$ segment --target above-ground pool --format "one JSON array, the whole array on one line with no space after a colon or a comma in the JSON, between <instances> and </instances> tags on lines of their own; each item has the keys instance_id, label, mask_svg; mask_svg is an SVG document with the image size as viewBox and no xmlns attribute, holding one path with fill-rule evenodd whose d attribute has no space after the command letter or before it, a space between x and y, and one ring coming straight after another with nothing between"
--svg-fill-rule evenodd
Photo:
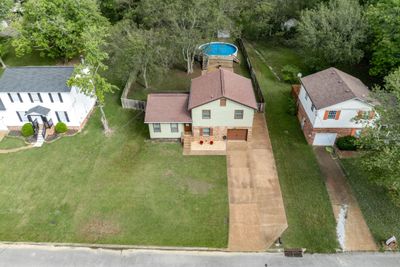
<instances>
[{"instance_id":1,"label":"above-ground pool","mask_svg":"<svg viewBox=\"0 0 400 267\"><path fill-rule=\"evenodd\" d=\"M199 47L199 49L209 56L237 56L238 48L234 45L229 43L219 42L213 42L205 44L204 44Z\"/></svg>"}]
</instances>

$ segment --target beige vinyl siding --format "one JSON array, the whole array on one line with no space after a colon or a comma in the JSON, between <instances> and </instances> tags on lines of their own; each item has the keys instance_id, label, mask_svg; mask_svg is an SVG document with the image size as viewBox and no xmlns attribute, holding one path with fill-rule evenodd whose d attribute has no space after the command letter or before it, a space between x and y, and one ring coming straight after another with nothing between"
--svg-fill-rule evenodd
<instances>
[{"instance_id":1,"label":"beige vinyl siding","mask_svg":"<svg viewBox=\"0 0 400 267\"><path fill-rule=\"evenodd\" d=\"M182 123L178 123L178 132L171 132L171 127L170 123L160 123L161 131L162 132L154 132L153 122L148 124L149 128L150 138L154 139L163 138L170 139L181 138L181 136L184 130L184 124Z\"/></svg>"}]
</instances>

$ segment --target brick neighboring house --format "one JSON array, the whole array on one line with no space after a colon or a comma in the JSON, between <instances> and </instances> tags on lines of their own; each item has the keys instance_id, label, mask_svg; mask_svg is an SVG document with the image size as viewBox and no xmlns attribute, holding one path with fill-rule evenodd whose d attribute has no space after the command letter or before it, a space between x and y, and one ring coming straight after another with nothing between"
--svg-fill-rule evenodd
<instances>
[{"instance_id":1,"label":"brick neighboring house","mask_svg":"<svg viewBox=\"0 0 400 267\"><path fill-rule=\"evenodd\" d=\"M221 68L217 70L196 78L192 79L191 86L189 94L176 93L165 94L161 93L148 95L146 108L145 123L149 125L150 138L163 139L170 139L185 138L193 142L202 142L233 140L247 140L251 139L254 113L257 109L257 104L251 80L227 70Z\"/></svg>"},{"instance_id":2,"label":"brick neighboring house","mask_svg":"<svg viewBox=\"0 0 400 267\"><path fill-rule=\"evenodd\" d=\"M301 86L297 101L298 109L298 118L308 143L317 146L329 146L333 145L338 137L350 135L355 136L359 136L363 128L373 123L375 117L374 104L373 100L369 96L369 89L358 79L335 68L329 68L317 73L301 78Z\"/></svg>"}]
</instances>

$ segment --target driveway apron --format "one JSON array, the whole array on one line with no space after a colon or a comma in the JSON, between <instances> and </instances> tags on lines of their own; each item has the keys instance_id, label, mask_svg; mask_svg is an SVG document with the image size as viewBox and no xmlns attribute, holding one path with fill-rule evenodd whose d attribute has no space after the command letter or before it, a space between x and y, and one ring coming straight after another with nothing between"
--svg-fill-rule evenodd
<instances>
[{"instance_id":1,"label":"driveway apron","mask_svg":"<svg viewBox=\"0 0 400 267\"><path fill-rule=\"evenodd\" d=\"M254 118L252 137L249 142L235 141L228 142L227 149L228 182L229 196L229 206L230 216L228 249L232 251L263 251L269 248L281 235L287 227L287 221L278 177L274 158L266 124L264 114L257 113Z\"/></svg>"}]
</instances>

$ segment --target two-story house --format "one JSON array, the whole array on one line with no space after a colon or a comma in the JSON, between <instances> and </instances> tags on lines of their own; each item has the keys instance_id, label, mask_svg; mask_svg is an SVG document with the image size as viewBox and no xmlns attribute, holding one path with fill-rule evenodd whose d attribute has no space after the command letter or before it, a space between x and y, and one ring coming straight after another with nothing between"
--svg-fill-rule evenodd
<instances>
[{"instance_id":1,"label":"two-story house","mask_svg":"<svg viewBox=\"0 0 400 267\"><path fill-rule=\"evenodd\" d=\"M68 87L67 82L73 73L74 67L54 66L50 67L14 67L6 69L0 79L0 131L19 130L26 123L30 122L36 125L43 125L50 127L60 121L65 123L71 129L78 129L82 128L95 104L96 98L83 94L77 87Z\"/></svg>"},{"instance_id":2,"label":"two-story house","mask_svg":"<svg viewBox=\"0 0 400 267\"><path fill-rule=\"evenodd\" d=\"M179 93L161 94L149 94L147 100L145 120L149 127L150 137L154 139L161 138L176 139L181 138L185 134L191 136L191 141L198 142L222 141L229 140L248 140L251 138L254 113L257 109L257 104L251 80L227 70L221 69L206 74L191 80L190 94Z\"/></svg>"},{"instance_id":3,"label":"two-story house","mask_svg":"<svg viewBox=\"0 0 400 267\"><path fill-rule=\"evenodd\" d=\"M373 100L369 96L369 89L358 79L335 68L329 68L317 73L301 78L301 88L298 97L298 118L308 143L317 146L330 146L334 144L337 137L350 135L355 136L359 136L363 128L373 123L375 116Z\"/></svg>"}]
</instances>

